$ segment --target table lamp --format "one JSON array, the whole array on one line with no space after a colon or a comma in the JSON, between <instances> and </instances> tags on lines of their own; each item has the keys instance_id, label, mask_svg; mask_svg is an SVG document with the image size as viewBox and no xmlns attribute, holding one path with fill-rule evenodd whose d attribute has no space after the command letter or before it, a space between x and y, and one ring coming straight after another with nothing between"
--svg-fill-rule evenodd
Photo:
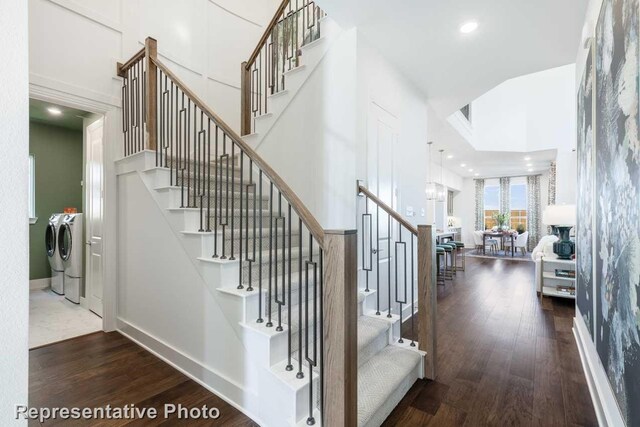
<instances>
[{"instance_id":1,"label":"table lamp","mask_svg":"<svg viewBox=\"0 0 640 427\"><path fill-rule=\"evenodd\" d=\"M575 252L575 245L570 239L569 235L571 228L575 226L576 222L576 205L549 205L544 211L542 217L542 222L546 225L556 227L559 233L559 240L553 244L553 251L557 254L559 259L570 259Z\"/></svg>"}]
</instances>

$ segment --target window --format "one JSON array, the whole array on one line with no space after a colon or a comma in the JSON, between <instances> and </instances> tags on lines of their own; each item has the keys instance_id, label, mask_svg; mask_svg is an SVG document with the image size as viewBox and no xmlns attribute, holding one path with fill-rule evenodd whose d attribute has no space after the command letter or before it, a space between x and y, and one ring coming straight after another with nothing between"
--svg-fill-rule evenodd
<instances>
[{"instance_id":1,"label":"window","mask_svg":"<svg viewBox=\"0 0 640 427\"><path fill-rule=\"evenodd\" d=\"M485 180L484 195L484 217L485 229L489 229L498 225L494 217L500 211L500 189L498 180Z\"/></svg>"},{"instance_id":2,"label":"window","mask_svg":"<svg viewBox=\"0 0 640 427\"><path fill-rule=\"evenodd\" d=\"M516 229L518 225L522 224L527 229L527 186L526 181L522 181L517 179L512 179L510 187L510 225L512 229Z\"/></svg>"},{"instance_id":3,"label":"window","mask_svg":"<svg viewBox=\"0 0 640 427\"><path fill-rule=\"evenodd\" d=\"M460 111L470 124L471 122L471 104L468 104L466 105L460 109Z\"/></svg>"},{"instance_id":4,"label":"window","mask_svg":"<svg viewBox=\"0 0 640 427\"><path fill-rule=\"evenodd\" d=\"M29 167L28 171L29 175L28 198L28 206L29 224L35 224L37 220L35 213L35 159L33 155L29 155Z\"/></svg>"}]
</instances>

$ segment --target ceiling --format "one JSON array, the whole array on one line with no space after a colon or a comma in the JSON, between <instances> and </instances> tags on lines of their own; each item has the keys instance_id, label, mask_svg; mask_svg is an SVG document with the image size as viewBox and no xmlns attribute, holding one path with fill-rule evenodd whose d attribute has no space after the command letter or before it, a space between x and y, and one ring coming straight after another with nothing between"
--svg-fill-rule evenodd
<instances>
[{"instance_id":1,"label":"ceiling","mask_svg":"<svg viewBox=\"0 0 640 427\"><path fill-rule=\"evenodd\" d=\"M584 0L455 0L406 0L398 3L385 0L322 0L322 6L330 16L346 27L355 26L389 61L397 66L428 98L439 117L444 118L507 79L575 62L588 1ZM458 30L462 24L471 20L479 22L478 30L470 34L463 34Z\"/></svg>"},{"instance_id":2,"label":"ceiling","mask_svg":"<svg viewBox=\"0 0 640 427\"><path fill-rule=\"evenodd\" d=\"M83 130L83 117L87 117L90 113L84 111L58 105L47 102L34 99L29 99L29 119L41 123L45 123L51 125L58 126L74 130ZM54 116L46 110L51 107L54 107L62 111L62 115Z\"/></svg>"},{"instance_id":3,"label":"ceiling","mask_svg":"<svg viewBox=\"0 0 640 427\"><path fill-rule=\"evenodd\" d=\"M444 167L461 176L467 178L492 178L508 176L521 176L539 174L548 171L552 161L556 159L557 151L553 149L525 153L521 152L507 152L503 151L497 152L484 151L462 152L457 153L449 152L454 158L446 158L447 154L445 153Z\"/></svg>"}]
</instances>

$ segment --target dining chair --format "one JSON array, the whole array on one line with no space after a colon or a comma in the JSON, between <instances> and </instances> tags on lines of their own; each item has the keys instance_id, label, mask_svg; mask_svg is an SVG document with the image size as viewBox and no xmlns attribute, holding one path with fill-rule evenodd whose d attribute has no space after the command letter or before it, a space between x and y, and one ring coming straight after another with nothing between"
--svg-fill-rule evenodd
<instances>
[{"instance_id":1,"label":"dining chair","mask_svg":"<svg viewBox=\"0 0 640 427\"><path fill-rule=\"evenodd\" d=\"M516 239L514 239L514 245L515 249L519 251L523 256L526 255L526 251L528 240L529 233L530 232L526 231L519 235L518 235ZM509 240L505 242L505 250L506 252L506 248L511 246L511 241Z\"/></svg>"},{"instance_id":2,"label":"dining chair","mask_svg":"<svg viewBox=\"0 0 640 427\"><path fill-rule=\"evenodd\" d=\"M491 251L495 253L498 246L498 240L493 238L488 238L484 241L483 236L484 231L479 230L474 232L474 240L476 252L479 254L482 250L484 244Z\"/></svg>"}]
</instances>

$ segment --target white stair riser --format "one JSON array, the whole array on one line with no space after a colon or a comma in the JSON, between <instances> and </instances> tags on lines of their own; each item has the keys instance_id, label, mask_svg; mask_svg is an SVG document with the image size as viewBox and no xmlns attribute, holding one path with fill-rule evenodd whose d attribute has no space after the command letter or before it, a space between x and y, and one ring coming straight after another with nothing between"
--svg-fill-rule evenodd
<instances>
[{"instance_id":1,"label":"white stair riser","mask_svg":"<svg viewBox=\"0 0 640 427\"><path fill-rule=\"evenodd\" d=\"M207 283L219 287L223 284L226 286L233 286L234 283L237 286L239 278L239 264L236 262L211 262L199 260L198 264L198 268L202 276Z\"/></svg>"}]
</instances>

